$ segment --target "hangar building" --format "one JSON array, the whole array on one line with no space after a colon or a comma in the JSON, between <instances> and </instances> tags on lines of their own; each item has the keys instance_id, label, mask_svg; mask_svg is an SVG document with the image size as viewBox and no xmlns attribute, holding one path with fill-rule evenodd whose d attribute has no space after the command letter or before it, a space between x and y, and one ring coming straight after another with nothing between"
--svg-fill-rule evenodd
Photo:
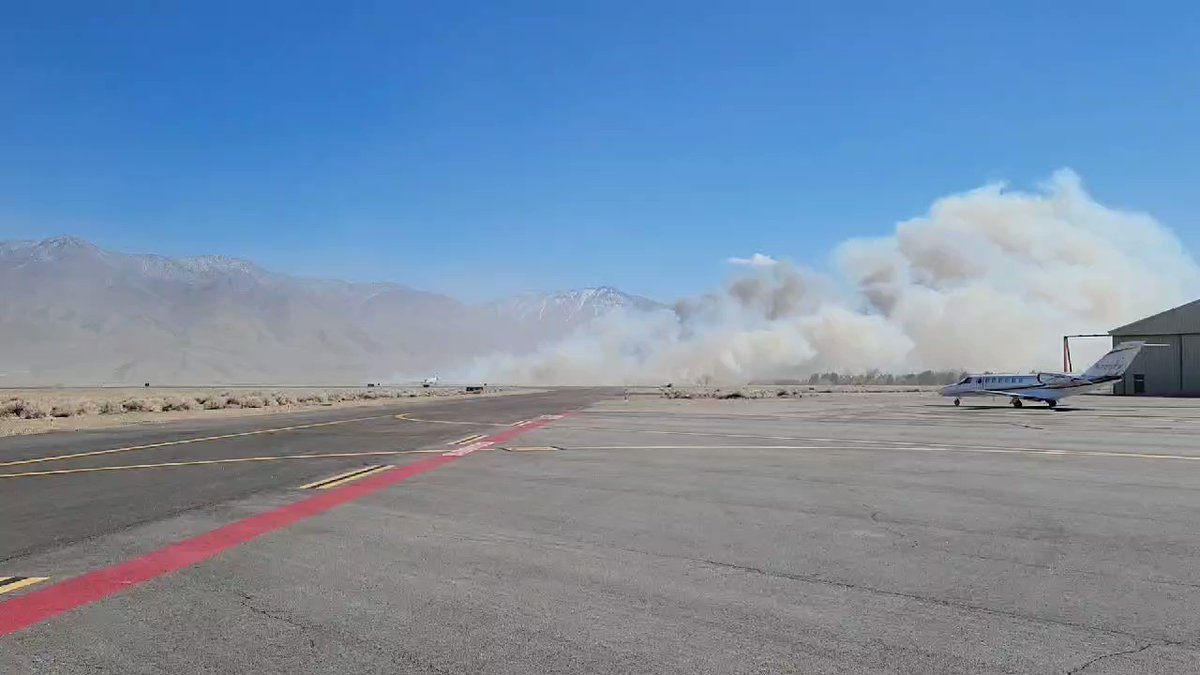
<instances>
[{"instance_id":1,"label":"hangar building","mask_svg":"<svg viewBox=\"0 0 1200 675\"><path fill-rule=\"evenodd\" d=\"M1200 299L1109 331L1114 345L1131 340L1141 340L1165 346L1143 349L1127 371L1123 379L1114 385L1114 394L1122 395L1200 396Z\"/></svg>"}]
</instances>

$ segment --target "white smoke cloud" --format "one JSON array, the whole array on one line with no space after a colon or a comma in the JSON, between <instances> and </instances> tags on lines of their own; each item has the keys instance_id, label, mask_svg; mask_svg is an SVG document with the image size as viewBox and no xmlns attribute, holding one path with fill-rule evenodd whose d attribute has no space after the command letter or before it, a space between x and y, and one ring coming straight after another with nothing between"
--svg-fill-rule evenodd
<instances>
[{"instance_id":1,"label":"white smoke cloud","mask_svg":"<svg viewBox=\"0 0 1200 675\"><path fill-rule=\"evenodd\" d=\"M778 264L778 261L770 256L765 255L761 253L755 253L750 258L732 257L727 259L728 263L733 265L759 268L766 267L770 267Z\"/></svg>"},{"instance_id":2,"label":"white smoke cloud","mask_svg":"<svg viewBox=\"0 0 1200 675\"><path fill-rule=\"evenodd\" d=\"M492 357L476 362L474 374L488 381L554 384L624 384L669 381L743 382L752 378L795 376L820 371L860 372L873 368L889 371L960 368L1006 370L1055 369L1062 334L1100 332L1195 298L1200 289L1200 270L1173 234L1148 215L1109 208L1093 200L1073 171L1059 171L1035 193L1013 191L998 183L934 201L926 215L899 223L890 236L846 241L834 252L841 278L831 279L761 254L729 261L747 267L747 274L721 290L658 312L618 312L603 317L565 340L529 355ZM1075 352L1077 364L1107 346L1101 342Z\"/></svg>"}]
</instances>

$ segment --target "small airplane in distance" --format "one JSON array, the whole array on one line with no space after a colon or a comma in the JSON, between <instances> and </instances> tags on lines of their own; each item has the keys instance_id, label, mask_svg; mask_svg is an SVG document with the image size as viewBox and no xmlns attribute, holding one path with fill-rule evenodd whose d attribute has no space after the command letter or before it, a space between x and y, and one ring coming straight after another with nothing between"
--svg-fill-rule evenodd
<instances>
[{"instance_id":1,"label":"small airplane in distance","mask_svg":"<svg viewBox=\"0 0 1200 675\"><path fill-rule=\"evenodd\" d=\"M1128 341L1116 346L1080 375L1065 373L1006 374L998 373L970 374L958 382L940 389L941 396L954 396L954 406L959 406L963 396L1007 396L1014 407L1022 407L1022 401L1036 401L1045 403L1053 409L1060 399L1091 390L1097 387L1120 380L1143 347L1161 346L1139 341Z\"/></svg>"},{"instance_id":2,"label":"small airplane in distance","mask_svg":"<svg viewBox=\"0 0 1200 675\"><path fill-rule=\"evenodd\" d=\"M425 387L429 387L437 384L439 380L438 376L431 376L433 377L428 377L422 380L422 385Z\"/></svg>"}]
</instances>

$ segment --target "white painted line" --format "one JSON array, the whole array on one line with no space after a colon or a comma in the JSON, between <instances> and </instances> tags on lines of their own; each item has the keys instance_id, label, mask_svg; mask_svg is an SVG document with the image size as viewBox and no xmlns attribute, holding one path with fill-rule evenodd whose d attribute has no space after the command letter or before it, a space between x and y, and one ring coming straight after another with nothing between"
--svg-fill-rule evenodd
<instances>
[{"instance_id":1,"label":"white painted line","mask_svg":"<svg viewBox=\"0 0 1200 675\"><path fill-rule=\"evenodd\" d=\"M448 451L442 453L443 456L450 456L459 457L468 455L472 453L489 447L493 445L493 442L489 441L481 441L483 442L478 442Z\"/></svg>"},{"instance_id":2,"label":"white painted line","mask_svg":"<svg viewBox=\"0 0 1200 675\"><path fill-rule=\"evenodd\" d=\"M1151 459L1166 459L1190 461L1200 461L1200 455L1178 455L1170 454L1048 449L987 447L980 446L912 445L887 447L871 446L841 445L818 446L810 445L725 445L721 446L699 445L677 445L673 446L564 446L564 450L674 450L678 449L695 450L713 449L736 450L768 450L772 449L803 450L847 450L892 451L944 452L961 453L1004 454L1016 454Z\"/></svg>"}]
</instances>

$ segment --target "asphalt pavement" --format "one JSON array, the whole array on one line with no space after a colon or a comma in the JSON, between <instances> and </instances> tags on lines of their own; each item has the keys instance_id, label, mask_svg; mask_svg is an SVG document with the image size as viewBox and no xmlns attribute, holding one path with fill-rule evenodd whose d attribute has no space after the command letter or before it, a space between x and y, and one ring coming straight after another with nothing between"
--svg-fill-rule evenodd
<instances>
[{"instance_id":1,"label":"asphalt pavement","mask_svg":"<svg viewBox=\"0 0 1200 675\"><path fill-rule=\"evenodd\" d=\"M632 401L583 390L552 393L510 417L589 407L463 457L435 466L416 458L412 474L223 551L0 638L0 673L1060 673L1200 673L1200 566L1200 449L1192 440L1200 429L1200 412L1192 402L1090 398L1056 411L981 405L958 409L928 394L834 395L770 401ZM0 572L68 579L236 523L296 507L291 477L272 488L19 556ZM330 426L359 447L391 426L382 419ZM454 448L455 432L429 436L435 450ZM70 476L12 479L48 488ZM445 423L477 415L447 406ZM143 470L197 477L191 468ZM283 452L319 448L283 442Z\"/></svg>"},{"instance_id":2,"label":"asphalt pavement","mask_svg":"<svg viewBox=\"0 0 1200 675\"><path fill-rule=\"evenodd\" d=\"M358 466L403 463L417 458L409 454L368 454L412 451L530 417L577 408L604 395L593 389L562 389L551 392L433 400L419 403L315 410L238 419L202 420L71 433L58 433L0 438L0 475L67 472L0 479L0 511L4 520L0 533L0 563L209 505L219 504L265 491L290 488ZM439 422L409 421L397 415Z\"/></svg>"}]
</instances>

